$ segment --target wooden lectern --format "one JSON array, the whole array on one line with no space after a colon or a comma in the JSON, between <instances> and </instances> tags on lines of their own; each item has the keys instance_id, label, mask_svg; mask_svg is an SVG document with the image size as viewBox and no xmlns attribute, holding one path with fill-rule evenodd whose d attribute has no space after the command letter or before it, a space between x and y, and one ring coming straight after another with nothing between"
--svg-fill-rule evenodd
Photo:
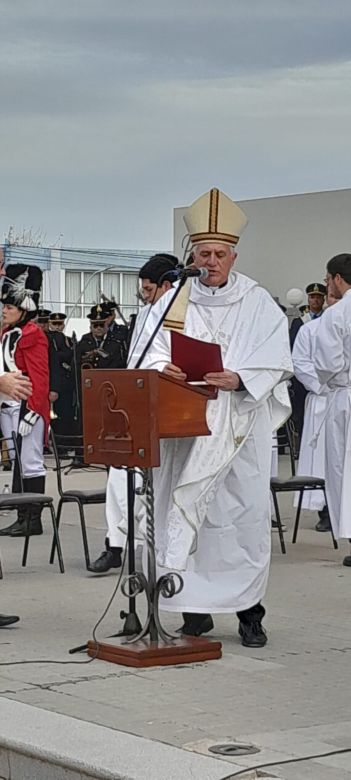
<instances>
[{"instance_id":1,"label":"wooden lectern","mask_svg":"<svg viewBox=\"0 0 351 780\"><path fill-rule=\"evenodd\" d=\"M196 386L172 378L154 370L97 370L91 369L82 371L83 402L84 462L126 468L129 472L136 467L143 469L148 487L146 492L147 520L148 577L130 570L127 578L136 595L144 590L148 600L148 616L146 624L137 636L126 642L100 643L97 650L95 641L88 642L88 655L125 665L142 667L202 661L221 657L221 643L206 639L189 637L178 638L170 634L162 627L158 613L158 599L160 594L170 597L181 590L183 584L179 573L166 573L157 581L154 542L152 468L160 465L160 439L210 435L206 420L206 402L217 397L217 389L206 385ZM128 521L135 522L132 516Z\"/></svg>"}]
</instances>

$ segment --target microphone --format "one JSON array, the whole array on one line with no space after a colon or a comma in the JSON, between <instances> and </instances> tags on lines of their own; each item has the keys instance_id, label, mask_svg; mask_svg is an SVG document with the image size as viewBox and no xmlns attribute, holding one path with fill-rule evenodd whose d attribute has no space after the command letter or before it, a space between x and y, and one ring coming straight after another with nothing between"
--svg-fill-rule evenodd
<instances>
[{"instance_id":1,"label":"microphone","mask_svg":"<svg viewBox=\"0 0 351 780\"><path fill-rule=\"evenodd\" d=\"M188 278L197 277L203 280L207 278L209 274L208 269L204 267L198 268L194 265L188 265L190 266L176 268L173 270L168 271L163 275L170 281L184 280Z\"/></svg>"}]
</instances>

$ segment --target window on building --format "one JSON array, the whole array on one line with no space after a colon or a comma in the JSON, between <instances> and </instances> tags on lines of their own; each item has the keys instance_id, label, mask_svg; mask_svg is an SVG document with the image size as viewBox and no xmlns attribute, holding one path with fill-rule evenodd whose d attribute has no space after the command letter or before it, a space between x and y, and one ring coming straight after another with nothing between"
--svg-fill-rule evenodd
<instances>
[{"instance_id":1,"label":"window on building","mask_svg":"<svg viewBox=\"0 0 351 780\"><path fill-rule=\"evenodd\" d=\"M138 272L106 272L98 273L82 271L65 271L65 312L68 316L76 318L85 318L94 304L100 302L102 292L108 299L114 299L119 305L124 317L127 321L130 315L137 312L139 307L138 288Z\"/></svg>"}]
</instances>

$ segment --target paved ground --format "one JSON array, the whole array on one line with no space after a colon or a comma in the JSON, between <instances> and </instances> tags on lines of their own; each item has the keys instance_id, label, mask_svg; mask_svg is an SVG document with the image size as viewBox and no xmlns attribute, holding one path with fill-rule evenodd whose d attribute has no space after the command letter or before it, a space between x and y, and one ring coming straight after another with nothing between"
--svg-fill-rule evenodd
<instances>
[{"instance_id":1,"label":"paved ground","mask_svg":"<svg viewBox=\"0 0 351 780\"><path fill-rule=\"evenodd\" d=\"M48 563L51 536L48 517L44 536L32 538L27 569L21 569L21 544L19 540L1 539L1 556L5 577L1 584L1 612L19 612L21 620L17 627L0 631L1 662L43 659L42 663L0 667L0 692L3 696L29 704L206 754L209 745L235 740L249 741L262 749L256 756L234 761L244 766L351 746L351 714L348 682L351 653L351 625L349 614L351 571L340 565L348 545L335 553L328 534L318 534L313 530L315 516L305 512L297 545L291 546L291 530L287 532L288 556L281 556L276 533L269 590L266 601L269 644L261 651L244 650L239 643L235 621L227 616L216 616L214 636L223 642L223 660L189 666L133 670L99 661L84 663L86 656L81 654L67 665L51 664L49 660L69 661L68 649L86 641L112 593L116 579L113 573L103 577L93 576L85 571L78 517L74 509L66 509L61 533L66 571L64 575ZM318 780L351 778L351 753L300 764L274 768L272 772L283 778ZM102 550L104 533L103 508L88 511L89 538L93 558ZM119 594L98 632L100 638L107 637L122 626L118 613L126 604ZM68 478L83 486L104 483L100 473L88 477L82 474ZM289 497L283 503L283 513L291 529L291 505ZM175 629L178 622L175 616L166 616L165 624ZM54 490L54 474L48 473L48 491ZM12 516L0 517L1 527L8 524ZM0 490L7 476L0 472Z\"/></svg>"}]
</instances>

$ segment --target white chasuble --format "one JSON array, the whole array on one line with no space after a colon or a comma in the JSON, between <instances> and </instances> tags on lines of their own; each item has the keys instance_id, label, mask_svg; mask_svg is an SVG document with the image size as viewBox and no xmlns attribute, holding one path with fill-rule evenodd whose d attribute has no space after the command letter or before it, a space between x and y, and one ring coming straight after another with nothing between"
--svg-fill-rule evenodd
<instances>
[{"instance_id":1,"label":"white chasuble","mask_svg":"<svg viewBox=\"0 0 351 780\"><path fill-rule=\"evenodd\" d=\"M279 427L291 412L285 380L292 374L287 319L268 293L252 280L238 273L232 273L224 288L208 288L196 279L192 281L185 322L184 333L198 339L220 343L224 367L238 373L247 389L237 392L220 390L217 399L207 403L207 422L212 436L161 441L161 467L154 470L156 551L159 575L168 570L179 571L184 581L183 591L171 600L162 599L162 608L172 611L207 612L233 612L251 607L263 597L267 585L270 557L270 474L272 431ZM142 366L162 370L167 362L171 362L170 333L161 328ZM151 316L155 325L174 294L172 289L152 307Z\"/></svg>"},{"instance_id":2,"label":"white chasuble","mask_svg":"<svg viewBox=\"0 0 351 780\"><path fill-rule=\"evenodd\" d=\"M327 390L319 381L314 364L314 357L316 337L322 318L318 318L305 324L298 332L295 340L292 354L295 376L303 385L307 391L305 406L304 421L301 439L297 475L325 478L325 424L327 400L326 396ZM304 491L302 507L309 510L322 510L325 504L324 491ZM296 494L293 505L297 506L299 494Z\"/></svg>"},{"instance_id":3,"label":"white chasuble","mask_svg":"<svg viewBox=\"0 0 351 780\"><path fill-rule=\"evenodd\" d=\"M344 294L342 299L324 312L316 335L315 364L317 376L328 392L325 431L325 474L328 505L333 531L336 538L351 538L351 367L351 289Z\"/></svg>"}]
</instances>

